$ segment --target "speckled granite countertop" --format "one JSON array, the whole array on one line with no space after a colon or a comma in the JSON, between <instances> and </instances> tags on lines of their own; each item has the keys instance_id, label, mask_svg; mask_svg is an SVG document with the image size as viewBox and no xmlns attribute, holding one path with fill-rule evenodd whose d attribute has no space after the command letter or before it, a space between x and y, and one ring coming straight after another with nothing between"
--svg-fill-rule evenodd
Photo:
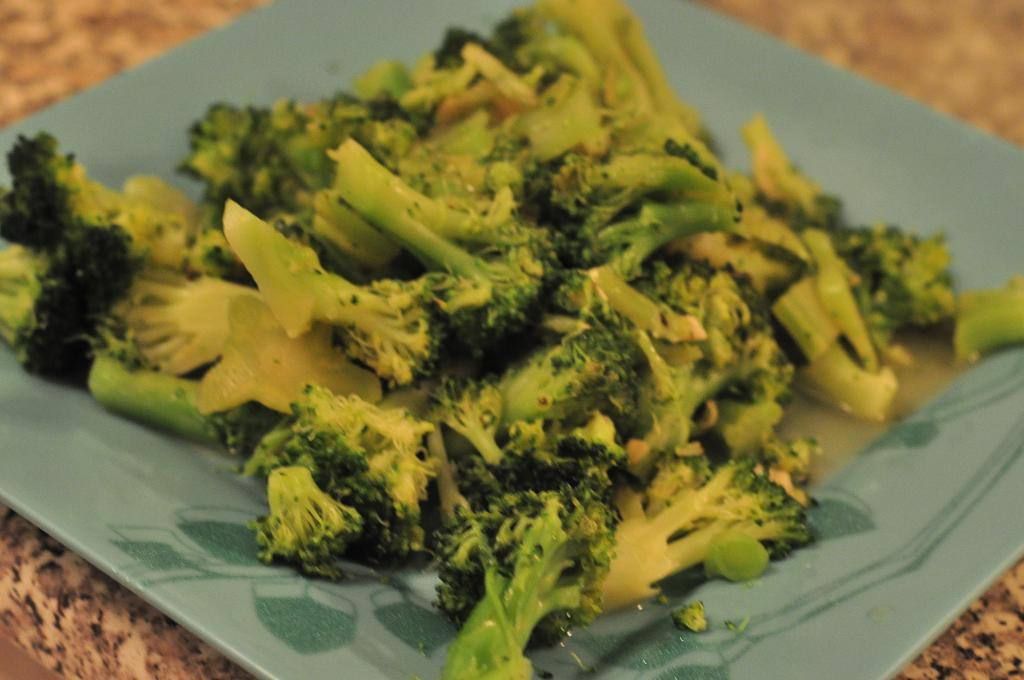
<instances>
[{"instance_id":1,"label":"speckled granite countertop","mask_svg":"<svg viewBox=\"0 0 1024 680\"><path fill-rule=\"evenodd\" d=\"M706 4L777 35L783 39L1014 142L1024 145L1024 0L704 0ZM206 645L21 518L0 506L0 634L15 640L44 665L72 678L104 680L174 678L226 680L249 677ZM4 125L150 57L187 38L224 23L263 0L0 0L0 125ZM1024 561L1011 570L910 666L900 678L1007 678L1024 675Z\"/></svg>"}]
</instances>

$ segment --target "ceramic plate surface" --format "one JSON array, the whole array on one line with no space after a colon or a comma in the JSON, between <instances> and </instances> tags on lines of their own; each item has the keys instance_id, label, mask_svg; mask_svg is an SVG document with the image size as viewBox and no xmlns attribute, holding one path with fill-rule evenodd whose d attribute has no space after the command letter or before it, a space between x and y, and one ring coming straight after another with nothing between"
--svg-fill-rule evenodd
<instances>
[{"instance_id":1,"label":"ceramic plate surface","mask_svg":"<svg viewBox=\"0 0 1024 680\"><path fill-rule=\"evenodd\" d=\"M712 583L691 592L684 578L666 585L672 603L703 598L716 623L707 634L682 636L670 625L667 607L655 605L606 617L562 646L533 654L535 665L559 678L848 679L882 678L899 670L1024 550L1019 501L1024 484L1024 351L997 355L958 378L941 396L888 432L817 488L813 522L822 540L772 568L751 587ZM391 679L436 678L454 629L430 607L434 576L417 572L361 577L332 586L256 562L255 545L244 523L263 509L261 489L231 472L232 461L106 414L84 392L23 374L8 351L0 351L0 499L260 677L310 680L322 678ZM673 84L710 122L728 164L747 165L736 129L756 111L764 111L792 156L827 188L843 195L852 220L888 219L918 229L947 231L961 287L995 285L1022 268L1024 153L697 7L675 0L633 0ZM9 149L17 134L49 129L102 181L115 184L140 171L175 180L173 168L186 151L186 127L214 101L267 103L282 96L313 98L347 87L352 77L382 57L412 60L435 45L449 23L483 29L513 6L511 1L347 2L288 0L262 10L0 132L0 149ZM743 632L728 631L721 622L750 619ZM598 674L582 671L570 651Z\"/></svg>"}]
</instances>

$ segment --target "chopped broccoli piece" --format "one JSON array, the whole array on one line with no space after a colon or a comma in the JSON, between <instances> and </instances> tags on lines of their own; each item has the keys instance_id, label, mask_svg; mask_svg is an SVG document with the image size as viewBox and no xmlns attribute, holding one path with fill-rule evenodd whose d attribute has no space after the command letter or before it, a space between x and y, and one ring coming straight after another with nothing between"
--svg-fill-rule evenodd
<instances>
[{"instance_id":1,"label":"chopped broccoli piece","mask_svg":"<svg viewBox=\"0 0 1024 680\"><path fill-rule=\"evenodd\" d=\"M523 651L532 637L546 641L557 640L572 625L585 625L600 612L600 586L613 549L610 512L601 504L568 500L553 492L510 494L497 498L488 509L476 513L460 510L439 537L442 565L437 604L463 627L450 648L442 678L530 678L531 666Z\"/></svg>"},{"instance_id":2,"label":"chopped broccoli piece","mask_svg":"<svg viewBox=\"0 0 1024 680\"><path fill-rule=\"evenodd\" d=\"M687 630L693 632L702 632L706 630L708 625L703 601L696 601L687 604L673 611L671 617L674 624L679 630Z\"/></svg>"},{"instance_id":3,"label":"chopped broccoli piece","mask_svg":"<svg viewBox=\"0 0 1024 680\"><path fill-rule=\"evenodd\" d=\"M785 556L792 549L809 542L811 538L802 506L788 496L784 490L754 471L754 461L728 462L706 475L694 470L693 465L682 459L662 466L644 494L624 488L619 491L617 503L622 519L616 530L616 553L604 584L604 605L609 611L658 594L657 582L671 575L705 562L716 537L727 531L739 532L763 543L773 558Z\"/></svg>"},{"instance_id":4,"label":"chopped broccoli piece","mask_svg":"<svg viewBox=\"0 0 1024 680\"><path fill-rule=\"evenodd\" d=\"M228 314L229 332L220 361L205 373L200 381L197 404L203 413L215 413L230 409L249 401L256 401L284 414L290 412L291 404L308 384L318 384L340 394L354 394L371 401L379 401L381 394L380 382L374 374L349 362L333 347L330 329L322 325L315 326L309 333L296 338L289 338L265 304L249 296L240 296L231 303Z\"/></svg>"},{"instance_id":5,"label":"chopped broccoli piece","mask_svg":"<svg viewBox=\"0 0 1024 680\"><path fill-rule=\"evenodd\" d=\"M384 409L355 396L341 396L321 387L309 386L292 405L292 417L266 436L244 468L246 474L272 475L277 467L298 465L309 469L317 483L339 501L352 506L362 518L362 532L349 540L352 554L377 563L393 563L422 548L424 532L420 526L420 506L427 496L427 485L437 472L427 458L424 438L435 428L430 423L416 419L403 409Z\"/></svg>"},{"instance_id":6,"label":"chopped broccoli piece","mask_svg":"<svg viewBox=\"0 0 1024 680\"><path fill-rule=\"evenodd\" d=\"M267 480L267 493L270 515L251 523L261 549L259 555L262 560L269 562L279 559L295 563L304 573L338 579L342 573L336 562L354 536L358 536L362 527L362 519L356 510L337 501L317 486L308 469L300 466L276 468Z\"/></svg>"},{"instance_id":7,"label":"chopped broccoli piece","mask_svg":"<svg viewBox=\"0 0 1024 680\"><path fill-rule=\"evenodd\" d=\"M254 278L263 297L288 335L293 338L309 331L315 321L325 322L343 329L343 343L349 355L371 367L380 376L397 384L408 384L417 376L429 372L436 356L441 331L432 320L429 305L429 287L424 280L409 282L381 279L366 286L357 286L338 275L325 272L312 249L288 240L265 222L230 200L225 210L225 233L230 243Z\"/></svg>"},{"instance_id":8,"label":"chopped broccoli piece","mask_svg":"<svg viewBox=\"0 0 1024 680\"><path fill-rule=\"evenodd\" d=\"M133 368L112 355L100 352L93 362L88 378L88 388L96 400L108 410L157 428L204 443L220 447L231 453L249 454L259 439L281 420L280 414L253 403L246 403L220 413L203 415L198 408L199 382L144 369Z\"/></svg>"},{"instance_id":9,"label":"chopped broccoli piece","mask_svg":"<svg viewBox=\"0 0 1024 680\"><path fill-rule=\"evenodd\" d=\"M1010 279L1007 285L1000 289L965 292L958 298L955 321L954 344L957 357L962 360L974 360L981 354L1010 345L1024 342L1024 277L1017 275Z\"/></svg>"}]
</instances>

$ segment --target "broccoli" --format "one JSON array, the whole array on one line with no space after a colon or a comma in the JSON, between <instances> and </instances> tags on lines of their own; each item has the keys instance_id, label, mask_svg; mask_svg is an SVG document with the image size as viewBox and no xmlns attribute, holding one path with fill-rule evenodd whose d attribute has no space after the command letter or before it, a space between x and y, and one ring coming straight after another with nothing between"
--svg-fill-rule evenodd
<instances>
[{"instance_id":1,"label":"broccoli","mask_svg":"<svg viewBox=\"0 0 1024 680\"><path fill-rule=\"evenodd\" d=\"M677 98L669 84L654 53L643 34L642 25L625 4L617 0L593 0L582 12L576 0L541 0L536 7L540 13L555 20L564 32L574 35L587 47L593 58L606 73L613 72L618 77L605 79L603 97L608 105L646 115L661 114L675 118L692 134L700 133L700 122L697 112Z\"/></svg>"},{"instance_id":2,"label":"broccoli","mask_svg":"<svg viewBox=\"0 0 1024 680\"><path fill-rule=\"evenodd\" d=\"M1016 274L1003 288L999 289L966 292L959 296L956 306L954 344L957 357L961 360L974 360L981 354L1013 344L1024 342L1024 278Z\"/></svg>"},{"instance_id":3,"label":"broccoli","mask_svg":"<svg viewBox=\"0 0 1024 680\"><path fill-rule=\"evenodd\" d=\"M497 388L502 398L502 422L507 424L538 419L555 420L571 424L586 417L595 410L603 412L615 421L632 418L636 407L635 386L643 358L630 333L612 323L595 319L581 324L580 329L565 335L559 343L536 350L521 363L511 367L498 379Z\"/></svg>"},{"instance_id":4,"label":"broccoli","mask_svg":"<svg viewBox=\"0 0 1024 680\"><path fill-rule=\"evenodd\" d=\"M888 418L898 387L897 377L890 367L884 366L875 372L868 371L852 359L840 343L833 343L819 356L797 370L797 385L813 396L862 419L881 422Z\"/></svg>"},{"instance_id":5,"label":"broccoli","mask_svg":"<svg viewBox=\"0 0 1024 680\"><path fill-rule=\"evenodd\" d=\"M422 548L424 532L420 526L420 505L426 498L428 482L437 474L433 464L427 459L424 439L434 428L430 423L416 419L403 409L384 409L355 396L339 396L321 387L309 386L292 405L292 417L265 436L244 468L246 474L268 475L281 466L301 466L309 469L318 485L339 501L355 508L362 519L362 531L350 538L349 547L352 553L375 563L393 563Z\"/></svg>"},{"instance_id":6,"label":"broccoli","mask_svg":"<svg viewBox=\"0 0 1024 680\"><path fill-rule=\"evenodd\" d=\"M315 192L330 185L334 167L326 152L351 136L357 136L384 156L395 160L406 152L418 135L414 126L399 116L401 109L362 102L347 94L339 94L318 102L302 103L282 99L269 108L237 107L224 103L214 105L189 130L190 153L179 166L182 171L204 182L206 202L214 208L213 220L218 223L220 211L228 199L239 202L258 214L268 216L309 208Z\"/></svg>"},{"instance_id":7,"label":"broccoli","mask_svg":"<svg viewBox=\"0 0 1024 680\"><path fill-rule=\"evenodd\" d=\"M157 428L203 443L218 447L234 454L249 454L257 442L281 420L280 414L254 403L245 403L226 411L214 414L202 414L198 407L199 383L195 380L181 378L150 370L134 367L112 354L101 352L95 357L88 376L88 388L95 399L108 410Z\"/></svg>"},{"instance_id":8,"label":"broccoli","mask_svg":"<svg viewBox=\"0 0 1024 680\"><path fill-rule=\"evenodd\" d=\"M380 376L396 384L408 384L417 376L430 372L440 341L440 331L431 316L429 287L423 279L411 282L380 279L367 286L358 286L337 275L326 272L311 249L289 240L266 223L230 200L225 210L225 233L229 242L254 278L263 297L288 335L293 338L309 331L316 320L343 328L343 344L349 355L371 367Z\"/></svg>"},{"instance_id":9,"label":"broccoli","mask_svg":"<svg viewBox=\"0 0 1024 680\"><path fill-rule=\"evenodd\" d=\"M879 224L869 228L843 228L834 230L831 235L836 251L846 262L860 280L859 292L868 299L861 303L868 310L868 321L877 337L876 343L884 346L892 332L908 326L925 327L941 323L952 318L955 308L949 269L950 256L942 236L920 237L904 232L893 226Z\"/></svg>"},{"instance_id":10,"label":"broccoli","mask_svg":"<svg viewBox=\"0 0 1024 680\"><path fill-rule=\"evenodd\" d=\"M14 351L18 361L30 371L44 373L63 373L83 363L88 346L83 338L93 324L81 305L81 291L73 285L63 258L54 259L47 255L34 253L18 244L0 251L0 335Z\"/></svg>"},{"instance_id":11,"label":"broccoli","mask_svg":"<svg viewBox=\"0 0 1024 680\"><path fill-rule=\"evenodd\" d=\"M660 456L683 452L698 429L695 421L703 404L723 394L759 402L773 402L788 397L794 370L774 338L767 315L750 291L727 272L716 272L695 263L657 261L635 282L640 290L678 311L696 317L707 336L695 342L672 346L654 342L643 330L634 335L646 359L647 375L641 386L640 402L648 420L642 434L629 444L630 470L644 479Z\"/></svg>"},{"instance_id":12,"label":"broccoli","mask_svg":"<svg viewBox=\"0 0 1024 680\"><path fill-rule=\"evenodd\" d=\"M726 531L737 532L763 543L773 558L779 558L811 540L803 507L765 477L754 473L754 461L732 461L712 470L683 458L667 461L661 465L644 493L623 487L617 493L616 503L622 518L615 531L616 553L603 586L605 608L609 611L658 594L656 583L671 575L705 562L714 539Z\"/></svg>"},{"instance_id":13,"label":"broccoli","mask_svg":"<svg viewBox=\"0 0 1024 680\"><path fill-rule=\"evenodd\" d=\"M442 234L436 226L450 216L430 210L431 203L381 165L353 139L338 147L333 156L339 165L335 187L346 202L378 228L400 243L428 267L449 273L437 287L438 301L452 328L452 336L467 347L479 351L492 345L497 340L522 329L535 317L546 271L549 245L540 229L525 244L484 249L479 256L469 252Z\"/></svg>"},{"instance_id":14,"label":"broccoli","mask_svg":"<svg viewBox=\"0 0 1024 680\"><path fill-rule=\"evenodd\" d=\"M702 168L687 158L661 153L632 153L616 154L609 160L599 160L577 153L566 154L552 178L552 191L549 200L569 215L581 221L589 231L597 231L626 209L648 196L662 196L678 200L686 199L697 202L708 211L706 219L722 219L724 223L733 223L735 200L729 188L720 181L707 176ZM672 208L667 206L652 207L652 220L660 217L674 225L681 217L672 217ZM697 231L693 226L681 232L680 236ZM712 211L712 206L720 207L722 214Z\"/></svg>"},{"instance_id":15,"label":"broccoli","mask_svg":"<svg viewBox=\"0 0 1024 680\"><path fill-rule=\"evenodd\" d=\"M363 520L356 510L337 501L318 487L307 468L298 466L276 468L267 479L267 495L270 514L251 523L261 549L259 555L262 560L269 562L279 559L295 563L306 574L335 578L343 575L336 563L338 556L344 554L350 541L361 532Z\"/></svg>"},{"instance_id":16,"label":"broccoli","mask_svg":"<svg viewBox=\"0 0 1024 680\"><path fill-rule=\"evenodd\" d=\"M836 199L823 193L820 186L794 167L762 115L758 114L742 127L741 133L752 157L752 177L760 199L766 204L770 211L782 216L799 230L806 226L828 229L836 225L839 220L839 205Z\"/></svg>"},{"instance_id":17,"label":"broccoli","mask_svg":"<svg viewBox=\"0 0 1024 680\"><path fill-rule=\"evenodd\" d=\"M438 605L461 626L460 633L449 649L443 678L530 678L532 667L523 652L531 638L547 643L558 639L571 627L588 624L601 611L600 584L606 572L613 549L611 512L604 504L566 498L555 492L532 493L524 492L497 497L488 508L475 514L461 509L440 535L441 581L438 587Z\"/></svg>"},{"instance_id":18,"label":"broccoli","mask_svg":"<svg viewBox=\"0 0 1024 680\"><path fill-rule=\"evenodd\" d=\"M470 443L488 465L498 465L503 455L501 448L497 442L498 432L501 426L504 411L502 395L492 380L485 379L476 381L465 379L445 378L431 396L434 403L433 418L458 433Z\"/></svg>"},{"instance_id":19,"label":"broccoli","mask_svg":"<svg viewBox=\"0 0 1024 680\"><path fill-rule=\"evenodd\" d=\"M239 296L231 303L228 313L229 332L220 360L202 376L197 397L198 408L204 413L215 413L231 409L249 401L256 401L282 413L289 413L291 404L308 384L319 384L339 394L354 394L371 401L378 401L381 396L380 382L374 374L349 362L333 347L330 329L322 325L315 326L309 333L296 338L289 338L263 302L250 296Z\"/></svg>"},{"instance_id":20,"label":"broccoli","mask_svg":"<svg viewBox=\"0 0 1024 680\"><path fill-rule=\"evenodd\" d=\"M123 320L128 335L134 340L146 362L163 372L181 375L217 360L223 350L229 334L229 308L235 298L247 296L258 300L259 294L255 289L209 277L190 280L178 274L157 270L147 270L140 274L125 298L116 306L114 315Z\"/></svg>"},{"instance_id":21,"label":"broccoli","mask_svg":"<svg viewBox=\"0 0 1024 680\"><path fill-rule=\"evenodd\" d=\"M704 604L701 600L686 604L673 611L671 617L674 625L681 631L686 630L693 632L702 632L706 630L708 626Z\"/></svg>"}]
</instances>

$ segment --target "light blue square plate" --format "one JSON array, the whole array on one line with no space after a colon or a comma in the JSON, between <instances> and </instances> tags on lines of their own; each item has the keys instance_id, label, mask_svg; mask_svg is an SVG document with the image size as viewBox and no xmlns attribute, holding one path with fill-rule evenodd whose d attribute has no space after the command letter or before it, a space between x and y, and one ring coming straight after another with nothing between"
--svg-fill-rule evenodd
<instances>
[{"instance_id":1,"label":"light blue square plate","mask_svg":"<svg viewBox=\"0 0 1024 680\"><path fill-rule=\"evenodd\" d=\"M894 428L815 490L820 503L812 514L822 540L772 569L752 587L707 584L697 590L719 624L706 634L682 636L671 625L664 605L612 615L575 635L567 645L535 653L535 665L559 678L591 677L575 661L596 668L599 679L883 678L897 671L1023 551L1020 496L1024 486L1024 352L1001 353L960 377L942 396ZM8 352L0 352L0 498L261 678L435 678L454 630L431 608L432 574L365 575L335 586L256 563L254 543L243 523L263 509L261 489L231 473L231 462L106 414L83 392L24 375ZM841 193L854 220L886 219L948 233L961 286L994 285L1024 267L1024 153L680 0L634 0L672 82L710 121L728 163L746 164L735 131L753 112L763 110L794 157L827 188ZM240 21L0 132L0 149L8 149L18 133L52 130L102 182L119 183L129 174L147 172L174 179L173 168L186 150L185 127L215 101L268 103L278 97L314 98L347 86L352 76L383 56L412 60L435 45L449 22L483 29L513 6L510 0L461 0L346 2L289 0L249 14ZM678 581L667 588L673 603L695 596ZM728 631L720 622L750 618L743 632Z\"/></svg>"}]
</instances>

